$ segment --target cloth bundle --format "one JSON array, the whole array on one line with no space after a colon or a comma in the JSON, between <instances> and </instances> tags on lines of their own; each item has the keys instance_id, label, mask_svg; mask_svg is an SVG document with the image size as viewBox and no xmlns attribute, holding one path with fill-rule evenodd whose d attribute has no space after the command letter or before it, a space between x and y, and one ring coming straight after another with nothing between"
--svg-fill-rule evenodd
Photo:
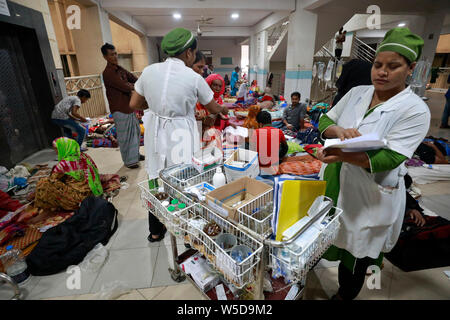
<instances>
[{"instance_id":1,"label":"cloth bundle","mask_svg":"<svg viewBox=\"0 0 450 320\"><path fill-rule=\"evenodd\" d=\"M322 162L313 158L312 156L307 155L305 156L291 157L287 158L284 162L280 164L280 168L279 170L281 174L305 175L318 174L322 166Z\"/></svg>"}]
</instances>

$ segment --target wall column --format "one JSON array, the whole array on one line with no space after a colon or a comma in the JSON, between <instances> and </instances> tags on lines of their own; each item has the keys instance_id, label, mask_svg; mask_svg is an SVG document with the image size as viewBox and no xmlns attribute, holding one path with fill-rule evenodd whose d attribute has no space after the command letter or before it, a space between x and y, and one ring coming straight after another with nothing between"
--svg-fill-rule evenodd
<instances>
[{"instance_id":1,"label":"wall column","mask_svg":"<svg viewBox=\"0 0 450 320\"><path fill-rule=\"evenodd\" d=\"M424 41L424 46L422 52L421 59L425 59L432 64L435 56L436 50L444 20L445 16L445 12L438 12L436 13L431 13L425 16L425 23L423 31L421 35ZM426 84L415 92L420 96L424 96Z\"/></svg>"},{"instance_id":2,"label":"wall column","mask_svg":"<svg viewBox=\"0 0 450 320\"><path fill-rule=\"evenodd\" d=\"M102 73L105 67L106 63L100 51L101 46L106 42L111 43L112 39L108 15L105 11L97 6L85 7L80 6L81 12L81 29L76 29L72 30L72 34L76 52L80 75L89 75Z\"/></svg>"},{"instance_id":3,"label":"wall column","mask_svg":"<svg viewBox=\"0 0 450 320\"><path fill-rule=\"evenodd\" d=\"M258 79L257 78L257 68L254 67L257 66L256 58L257 52L256 54L257 43L257 39L256 35L252 35L250 38L249 53L249 79L250 83L254 80Z\"/></svg>"},{"instance_id":4,"label":"wall column","mask_svg":"<svg viewBox=\"0 0 450 320\"><path fill-rule=\"evenodd\" d=\"M290 96L292 92L297 91L301 93L301 101L305 101L305 99L310 97L312 77L312 71L314 51L316 39L317 15L301 8L300 1L297 1L297 10L290 15L289 19L288 42L286 62L285 87L284 94L286 99L290 102Z\"/></svg>"},{"instance_id":5,"label":"wall column","mask_svg":"<svg viewBox=\"0 0 450 320\"><path fill-rule=\"evenodd\" d=\"M268 56L267 52L268 38L268 33L265 29L257 35L258 46L257 47L258 52L257 53L257 66L258 64L257 78L258 84L261 89L264 90L267 84L266 82L269 66Z\"/></svg>"}]
</instances>

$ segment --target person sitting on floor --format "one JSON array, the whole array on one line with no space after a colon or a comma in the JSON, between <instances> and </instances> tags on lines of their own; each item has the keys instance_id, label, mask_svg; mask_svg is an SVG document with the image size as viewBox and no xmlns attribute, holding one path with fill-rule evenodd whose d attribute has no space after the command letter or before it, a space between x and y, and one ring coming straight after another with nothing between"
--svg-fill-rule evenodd
<instances>
[{"instance_id":1,"label":"person sitting on floor","mask_svg":"<svg viewBox=\"0 0 450 320\"><path fill-rule=\"evenodd\" d=\"M306 115L307 109L306 104L300 103L301 94L298 92L293 92L291 95L291 105L286 108L283 113L282 120L287 129L295 132L304 129L304 119Z\"/></svg>"},{"instance_id":2,"label":"person sitting on floor","mask_svg":"<svg viewBox=\"0 0 450 320\"><path fill-rule=\"evenodd\" d=\"M252 136L250 143L251 150L255 150L258 152L259 162L262 171L272 172L272 174L276 174L278 171L278 166L282 158L287 154L288 146L284 135L281 130L271 126L272 122L270 113L266 111L260 111L257 116L256 119L259 125L259 127Z\"/></svg>"},{"instance_id":3,"label":"person sitting on floor","mask_svg":"<svg viewBox=\"0 0 450 320\"><path fill-rule=\"evenodd\" d=\"M37 208L57 210L61 209L66 210L76 210L81 202L87 197L91 195L99 196L103 194L103 190L98 170L94 161L86 154L81 152L79 144L75 140L64 137L53 140L53 147L58 155L58 163L53 168L50 176L46 178L42 178L36 185L35 204Z\"/></svg>"},{"instance_id":4,"label":"person sitting on floor","mask_svg":"<svg viewBox=\"0 0 450 320\"><path fill-rule=\"evenodd\" d=\"M448 160L446 158L446 150L439 142L435 140L434 142L429 141L425 141L421 143L414 153L423 161L428 164L448 164Z\"/></svg>"},{"instance_id":5,"label":"person sitting on floor","mask_svg":"<svg viewBox=\"0 0 450 320\"><path fill-rule=\"evenodd\" d=\"M274 97L271 93L271 88L267 87L264 92L264 94L261 99L259 103L261 109L267 109L271 110L275 103L275 101Z\"/></svg>"},{"instance_id":6,"label":"person sitting on floor","mask_svg":"<svg viewBox=\"0 0 450 320\"><path fill-rule=\"evenodd\" d=\"M255 130L259 128L259 124L257 120L256 119L257 116L261 110L260 106L258 105L251 105L249 109L247 118L245 120L242 126L248 129L249 129L249 133L248 137L245 138L245 149L249 149L249 138L251 135L252 130Z\"/></svg>"},{"instance_id":7,"label":"person sitting on floor","mask_svg":"<svg viewBox=\"0 0 450 320\"><path fill-rule=\"evenodd\" d=\"M68 96L64 98L55 106L53 111L51 115L52 122L62 128L66 137L71 138L74 131L77 135L77 141L81 148L86 133L86 129L76 122L79 121L86 123L88 120L81 116L78 112L82 104L88 101L91 96L88 90L82 89L78 91L76 96Z\"/></svg>"}]
</instances>

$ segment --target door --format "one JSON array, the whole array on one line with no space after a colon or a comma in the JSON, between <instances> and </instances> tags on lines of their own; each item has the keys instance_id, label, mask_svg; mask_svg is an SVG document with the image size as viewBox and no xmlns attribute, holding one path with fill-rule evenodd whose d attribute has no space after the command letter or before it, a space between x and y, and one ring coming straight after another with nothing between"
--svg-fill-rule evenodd
<instances>
[{"instance_id":1,"label":"door","mask_svg":"<svg viewBox=\"0 0 450 320\"><path fill-rule=\"evenodd\" d=\"M42 126L38 112L38 108L22 50L17 34L6 28L1 28L0 33L0 145L3 149L0 153L0 165L10 167L19 162L28 156L42 149L45 145L44 139L45 135L42 134Z\"/></svg>"}]
</instances>

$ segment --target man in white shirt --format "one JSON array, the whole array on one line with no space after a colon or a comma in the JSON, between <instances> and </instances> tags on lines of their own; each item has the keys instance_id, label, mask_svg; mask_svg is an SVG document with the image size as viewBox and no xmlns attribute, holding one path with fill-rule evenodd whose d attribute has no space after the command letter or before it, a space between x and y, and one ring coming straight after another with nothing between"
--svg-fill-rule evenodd
<instances>
[{"instance_id":1,"label":"man in white shirt","mask_svg":"<svg viewBox=\"0 0 450 320\"><path fill-rule=\"evenodd\" d=\"M181 28L176 28L168 33L162 40L161 47L169 56L165 62L151 65L145 68L135 85L135 89L130 100L130 107L137 110L146 110L144 118L145 133L144 137L146 153L146 167L149 178L149 188L156 188L159 172L166 167L175 164L190 163L194 152L200 150L200 139L195 118L195 106L198 100L212 114L228 114L228 109L219 105L214 99L212 90L203 78L191 69L195 59L197 48L197 41L191 31ZM149 219L150 233L148 240L152 242L163 240L166 229L149 211Z\"/></svg>"},{"instance_id":2,"label":"man in white shirt","mask_svg":"<svg viewBox=\"0 0 450 320\"><path fill-rule=\"evenodd\" d=\"M89 121L83 117L78 113L80 108L82 104L88 101L91 96L89 92L85 89L81 89L76 96L68 96L63 99L55 106L51 116L52 122L62 128L65 136L71 139L73 132L77 133L77 141L81 147L83 141L86 133L86 129L77 122L78 121L85 123ZM86 149L82 147L81 151L85 151Z\"/></svg>"}]
</instances>

